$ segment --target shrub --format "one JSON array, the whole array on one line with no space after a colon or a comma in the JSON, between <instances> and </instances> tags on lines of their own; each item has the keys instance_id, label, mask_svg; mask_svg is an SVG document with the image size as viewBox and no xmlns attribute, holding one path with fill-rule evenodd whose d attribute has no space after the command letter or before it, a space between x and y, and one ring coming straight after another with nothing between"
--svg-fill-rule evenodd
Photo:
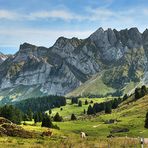
<instances>
[{"instance_id":1,"label":"shrub","mask_svg":"<svg viewBox=\"0 0 148 148\"><path fill-rule=\"evenodd\" d=\"M56 114L53 118L54 121L59 122L63 121L62 115L61 117L58 112L57 114L56 112Z\"/></svg>"},{"instance_id":2,"label":"shrub","mask_svg":"<svg viewBox=\"0 0 148 148\"><path fill-rule=\"evenodd\" d=\"M78 105L80 107L82 107L82 102L83 101L79 100Z\"/></svg>"},{"instance_id":3,"label":"shrub","mask_svg":"<svg viewBox=\"0 0 148 148\"><path fill-rule=\"evenodd\" d=\"M71 120L77 120L76 116L74 115L76 114L72 114L71 116Z\"/></svg>"}]
</instances>

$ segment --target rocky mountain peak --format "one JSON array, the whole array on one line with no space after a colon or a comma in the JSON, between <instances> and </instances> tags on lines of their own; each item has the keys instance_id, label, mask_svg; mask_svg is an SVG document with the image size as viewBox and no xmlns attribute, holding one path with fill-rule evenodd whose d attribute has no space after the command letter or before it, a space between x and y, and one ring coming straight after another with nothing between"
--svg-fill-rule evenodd
<instances>
[{"instance_id":1,"label":"rocky mountain peak","mask_svg":"<svg viewBox=\"0 0 148 148\"><path fill-rule=\"evenodd\" d=\"M89 38L93 41L100 40L104 33L104 31L102 27L100 27L100 28L96 30L93 34L91 34Z\"/></svg>"},{"instance_id":2,"label":"rocky mountain peak","mask_svg":"<svg viewBox=\"0 0 148 148\"><path fill-rule=\"evenodd\" d=\"M135 27L130 29L129 30L128 32L131 39L132 40L139 43L140 45L142 40L142 35L139 31L138 28Z\"/></svg>"},{"instance_id":3,"label":"rocky mountain peak","mask_svg":"<svg viewBox=\"0 0 148 148\"><path fill-rule=\"evenodd\" d=\"M147 61L146 51L148 51L148 30L145 30L142 35L137 28L126 29L119 31L115 29L110 28L106 30L100 28L97 30L87 38L82 40L74 37L70 39L63 37L59 37L53 46L49 48L42 47L38 47L34 45L27 43L20 45L20 49L14 56L14 58L7 60L0 65L0 95L4 88L11 88L13 87L14 91L22 85L23 85L22 94L28 94L23 92L25 89L30 94L36 90L37 94L45 95L49 94L58 95L64 95L73 90L92 77L96 75L99 75L97 86L101 83L103 83L99 86L105 86L105 88L112 88L116 91L123 90L127 83L137 83L141 80L146 68L145 66Z\"/></svg>"},{"instance_id":4,"label":"rocky mountain peak","mask_svg":"<svg viewBox=\"0 0 148 148\"><path fill-rule=\"evenodd\" d=\"M21 44L20 47L20 51L25 50L31 49L35 49L36 47L37 46L24 42L26 43Z\"/></svg>"},{"instance_id":5,"label":"rocky mountain peak","mask_svg":"<svg viewBox=\"0 0 148 148\"><path fill-rule=\"evenodd\" d=\"M142 35L144 44L148 44L148 29L146 29L143 33Z\"/></svg>"}]
</instances>

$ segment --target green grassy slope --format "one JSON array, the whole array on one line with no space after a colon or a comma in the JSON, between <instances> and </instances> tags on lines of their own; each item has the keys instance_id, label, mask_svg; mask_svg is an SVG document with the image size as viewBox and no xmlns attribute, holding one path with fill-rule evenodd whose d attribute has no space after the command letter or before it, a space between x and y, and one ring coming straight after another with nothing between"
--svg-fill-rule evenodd
<instances>
[{"instance_id":1,"label":"green grassy slope","mask_svg":"<svg viewBox=\"0 0 148 148\"><path fill-rule=\"evenodd\" d=\"M94 99L88 98L80 98L79 100L83 101L82 102L82 107L78 107L78 104L71 104L71 100L69 99L67 99L67 105L62 107L63 109L61 112L61 108L56 108L52 109L52 112L51 116L53 116L58 112L63 118L64 116L64 120L69 120L71 116L72 112L73 113L79 117L84 116L84 109L87 111L89 105L90 105L94 106L92 105L97 102L99 103L104 102L111 99L112 98L92 98ZM89 103L88 105L85 105L85 101L86 99ZM90 102L92 99L93 103L90 103ZM48 111L47 112L48 114Z\"/></svg>"},{"instance_id":2,"label":"green grassy slope","mask_svg":"<svg viewBox=\"0 0 148 148\"><path fill-rule=\"evenodd\" d=\"M39 87L35 86L31 86L33 87L21 85L19 86L11 89L7 88L9 89L4 89L0 91L0 101L4 98L9 98L10 102L12 100L21 100L34 97L46 95L47 94L43 94L40 90L40 87L38 86Z\"/></svg>"},{"instance_id":3,"label":"green grassy slope","mask_svg":"<svg viewBox=\"0 0 148 148\"><path fill-rule=\"evenodd\" d=\"M110 87L111 86L105 84L103 80L104 78L104 72L106 71L102 72L103 73L98 75L98 74L94 76L89 80L84 83L80 86L71 92L66 95L66 97L77 96L93 96L91 95L98 96L109 96L117 92L118 90L116 88ZM138 82L129 81L131 82L127 83L126 83L125 87L123 87L120 91L124 94L128 93L133 89L138 86L139 86L143 85Z\"/></svg>"},{"instance_id":4,"label":"green grassy slope","mask_svg":"<svg viewBox=\"0 0 148 148\"><path fill-rule=\"evenodd\" d=\"M141 136L148 137L148 130L144 128L144 122L146 113L148 110L148 95L136 101L132 102L130 102L132 98L130 98L126 101L120 105L120 107L112 111L112 114L106 114L102 113L97 115L93 117L91 116L83 115L84 118L81 118L84 108L87 108L84 104L83 107L77 107L76 105L72 105L68 104L67 106L63 107L63 111L59 111L61 110L59 108L53 109L52 115L53 115L57 112L59 112L64 118L69 119L70 119L70 117L71 113L75 113L80 120L76 121L67 121L59 123L56 123L61 129L62 130L70 132L79 133L80 131L84 131L90 135L93 136L105 137L110 134L110 131L116 128L128 128L130 131L126 133L120 133L114 134L118 136L123 136L127 135L133 137ZM116 119L121 121L113 124L104 124L105 121L111 119Z\"/></svg>"},{"instance_id":5,"label":"green grassy slope","mask_svg":"<svg viewBox=\"0 0 148 148\"><path fill-rule=\"evenodd\" d=\"M112 114L104 114L103 112L94 116L83 115L83 119L81 117L83 113L83 109L88 107L85 105L79 107L75 105L70 105L70 100L67 100L67 105L62 107L63 109L61 112L59 107L52 110L52 115L58 112L66 119L67 116L69 120L69 116L71 113L75 113L79 120L74 121L66 120L64 122L53 122L61 128L59 130L52 129L53 135L51 138L47 137L36 139L27 139L7 137L0 137L0 146L7 147L13 147L11 146L20 147L48 147L50 144L50 147L64 148L67 147L77 147L75 148L83 147L81 148L88 147L107 147L110 142L110 146L115 148L124 147L141 147L137 139L132 139L135 137L143 137L148 138L148 130L144 128L145 115L148 110L148 94L146 96L136 101L131 101L134 99L131 97L124 102L116 109L112 111ZM32 130L38 132L42 132L48 129L44 128L41 128L41 123L39 123L35 126L33 126L33 121L31 122L25 122L29 125L21 125L27 130ZM126 132L113 134L117 138L109 139L106 138L110 133L111 130L117 128L124 128L129 128L129 132ZM116 119L120 121L112 124L106 124L103 122L110 119ZM82 131L86 132L88 135L87 139L84 140L80 138L80 132ZM101 102L107 99L101 99L95 98L93 102ZM81 98L84 105L85 98ZM133 138L125 138L125 136L131 137ZM92 100L94 99L89 99Z\"/></svg>"},{"instance_id":6,"label":"green grassy slope","mask_svg":"<svg viewBox=\"0 0 148 148\"><path fill-rule=\"evenodd\" d=\"M81 96L94 95L98 95L102 96L101 95L103 96L107 94L108 93L114 93L116 90L104 84L101 77L103 76L101 75L97 75L91 78L91 79L87 81L79 87L77 88L73 91L66 95L67 97L72 96Z\"/></svg>"}]
</instances>

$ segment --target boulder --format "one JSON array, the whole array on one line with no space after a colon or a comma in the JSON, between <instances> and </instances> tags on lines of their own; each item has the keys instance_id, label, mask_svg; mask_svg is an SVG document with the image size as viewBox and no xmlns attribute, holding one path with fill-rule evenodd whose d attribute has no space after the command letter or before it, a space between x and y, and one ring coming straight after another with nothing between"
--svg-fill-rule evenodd
<instances>
[{"instance_id":1,"label":"boulder","mask_svg":"<svg viewBox=\"0 0 148 148\"><path fill-rule=\"evenodd\" d=\"M125 132L129 132L129 129L127 128L115 128L117 129L113 129L113 130L109 132L112 133L116 133Z\"/></svg>"},{"instance_id":2,"label":"boulder","mask_svg":"<svg viewBox=\"0 0 148 148\"><path fill-rule=\"evenodd\" d=\"M1 117L0 118L0 136L8 136L17 137L28 138L32 138L36 136L37 135L33 132L28 131L24 130L21 126L14 124L9 120L5 118Z\"/></svg>"}]
</instances>

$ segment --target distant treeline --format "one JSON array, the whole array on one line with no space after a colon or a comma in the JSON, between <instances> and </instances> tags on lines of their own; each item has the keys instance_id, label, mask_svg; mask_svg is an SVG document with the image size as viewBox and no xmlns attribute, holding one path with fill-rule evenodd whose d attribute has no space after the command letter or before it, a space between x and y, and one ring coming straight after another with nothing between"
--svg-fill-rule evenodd
<instances>
[{"instance_id":1,"label":"distant treeline","mask_svg":"<svg viewBox=\"0 0 148 148\"><path fill-rule=\"evenodd\" d=\"M75 96L71 96L71 98L102 98L110 96L114 97L118 97L123 95L123 92L119 90L117 90L117 91L112 93L108 93L104 95L99 94L101 95L97 94L99 95L89 93L82 95L80 95L76 97Z\"/></svg>"},{"instance_id":2,"label":"distant treeline","mask_svg":"<svg viewBox=\"0 0 148 148\"><path fill-rule=\"evenodd\" d=\"M32 98L20 101L16 103L15 102L15 106L24 112L27 112L29 108L30 109L31 109L32 112L39 112L37 111L43 112L47 110L49 110L55 107L65 106L66 104L66 98L62 96L46 96L42 97Z\"/></svg>"},{"instance_id":3,"label":"distant treeline","mask_svg":"<svg viewBox=\"0 0 148 148\"><path fill-rule=\"evenodd\" d=\"M126 93L121 99L120 97L109 101L101 103L94 103L94 105L93 106L89 105L88 107L87 114L89 115L96 114L96 113L104 111L106 113L111 113L112 111L112 109L116 109L120 103L121 103L127 99L128 99L129 96ZM145 85L144 85L140 88L136 88L134 94L130 95L133 96L133 100L131 101L135 101L143 97L147 94L148 94L148 91Z\"/></svg>"}]
</instances>

